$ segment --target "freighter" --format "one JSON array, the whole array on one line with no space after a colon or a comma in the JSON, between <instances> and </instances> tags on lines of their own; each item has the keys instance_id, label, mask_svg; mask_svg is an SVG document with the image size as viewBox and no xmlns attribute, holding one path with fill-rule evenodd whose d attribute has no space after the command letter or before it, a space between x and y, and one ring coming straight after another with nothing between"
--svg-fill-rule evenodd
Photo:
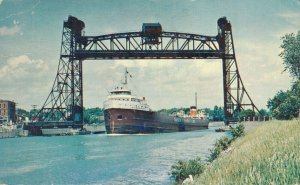
<instances>
[{"instance_id":1,"label":"freighter","mask_svg":"<svg viewBox=\"0 0 300 185\"><path fill-rule=\"evenodd\" d=\"M197 111L197 106L191 106L190 112L188 115L181 111L169 115L165 113L153 111L151 110L144 97L139 97L132 94L131 90L128 89L128 76L129 74L126 68L123 80L120 85L110 92L106 99L104 103L104 115L106 131L107 134L128 134L151 133L161 133L172 132L191 131L196 130L207 129L209 121L204 111Z\"/></svg>"}]
</instances>

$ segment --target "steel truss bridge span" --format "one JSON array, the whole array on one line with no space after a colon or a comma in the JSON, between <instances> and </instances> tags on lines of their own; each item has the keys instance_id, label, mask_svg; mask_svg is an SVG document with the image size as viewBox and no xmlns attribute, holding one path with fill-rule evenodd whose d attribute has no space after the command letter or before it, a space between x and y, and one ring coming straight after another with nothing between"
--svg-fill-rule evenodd
<instances>
[{"instance_id":1,"label":"steel truss bridge span","mask_svg":"<svg viewBox=\"0 0 300 185\"><path fill-rule=\"evenodd\" d=\"M157 44L143 44L143 40L144 36L143 32L130 32L126 33L122 33L97 36L83 36L79 42L84 46L83 49L77 49L74 56L78 59L152 59L181 59L200 58L219 59L222 55L222 53L218 47L218 42L217 37L198 35L194 34L171 32L162 32L158 38L160 42Z\"/></svg>"},{"instance_id":2,"label":"steel truss bridge span","mask_svg":"<svg viewBox=\"0 0 300 185\"><path fill-rule=\"evenodd\" d=\"M45 123L62 122L72 122L76 125L83 125L83 94L82 71L82 61L87 60L132 59L221 59L223 71L223 90L225 123L237 121L240 111L249 107L254 111L258 111L245 88L239 72L235 55L232 31L230 22L224 17L219 19L217 23L218 27L218 32L216 36L206 36L186 33L168 32L163 31L155 35L150 35L144 32L132 32L111 34L96 36L87 36L83 35L83 30L85 26L84 22L74 17L69 16L68 20L64 21L62 37L60 58L56 77L51 91L49 95L37 116L38 120ZM146 42L152 39L154 43Z\"/></svg>"}]
</instances>

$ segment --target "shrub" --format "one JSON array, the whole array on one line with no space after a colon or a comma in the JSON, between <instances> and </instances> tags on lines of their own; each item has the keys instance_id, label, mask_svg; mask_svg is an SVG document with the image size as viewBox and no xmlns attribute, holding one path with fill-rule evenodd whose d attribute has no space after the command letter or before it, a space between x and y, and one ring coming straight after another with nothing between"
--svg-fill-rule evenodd
<instances>
[{"instance_id":1,"label":"shrub","mask_svg":"<svg viewBox=\"0 0 300 185\"><path fill-rule=\"evenodd\" d=\"M211 153L209 157L208 161L211 162L217 158L221 153L222 151L226 150L229 146L231 142L231 138L230 140L229 138L224 136L225 137L223 137L216 141L215 145L214 143L214 147L211 151Z\"/></svg>"},{"instance_id":2,"label":"shrub","mask_svg":"<svg viewBox=\"0 0 300 185\"><path fill-rule=\"evenodd\" d=\"M231 143L231 142L237 138L245 135L245 128L243 124L240 124L235 127L231 127L230 131L232 136L232 138L225 137L225 136L216 141L215 145L214 143L214 147L211 151L211 153L209 157L208 161L211 162L217 158L221 153L223 151L227 149Z\"/></svg>"},{"instance_id":3,"label":"shrub","mask_svg":"<svg viewBox=\"0 0 300 185\"><path fill-rule=\"evenodd\" d=\"M240 124L235 127L231 127L230 130L232 137L233 137L232 140L235 140L237 138L245 135L245 128L243 124Z\"/></svg>"},{"instance_id":4,"label":"shrub","mask_svg":"<svg viewBox=\"0 0 300 185\"><path fill-rule=\"evenodd\" d=\"M181 181L185 179L190 175L194 176L200 174L204 171L204 167L205 167L200 157L196 157L198 158L186 161L179 160L176 164L171 166L171 174L174 178L175 176L176 181Z\"/></svg>"},{"instance_id":5,"label":"shrub","mask_svg":"<svg viewBox=\"0 0 300 185\"><path fill-rule=\"evenodd\" d=\"M177 182L186 179L189 175L193 175L194 176L203 173L205 166L199 157L197 158L192 160L186 161L179 160L176 164L171 166L171 175L175 178ZM232 141L241 136L245 136L245 128L243 124L238 124L235 128L231 128L231 132L232 138L229 138L225 136L221 137L220 139L216 141L209 157L208 162L212 162L213 161L220 156L220 155L224 150L228 149Z\"/></svg>"}]
</instances>

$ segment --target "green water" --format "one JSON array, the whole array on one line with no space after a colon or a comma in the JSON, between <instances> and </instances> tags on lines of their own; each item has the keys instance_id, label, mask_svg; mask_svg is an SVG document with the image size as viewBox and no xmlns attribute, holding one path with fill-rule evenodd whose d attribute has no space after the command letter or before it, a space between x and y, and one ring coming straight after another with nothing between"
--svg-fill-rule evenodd
<instances>
[{"instance_id":1,"label":"green water","mask_svg":"<svg viewBox=\"0 0 300 185\"><path fill-rule=\"evenodd\" d=\"M172 180L168 174L170 170L171 165L180 159L191 159L200 156L204 159L209 155L209 150L216 139L224 135L224 133L216 133L213 126L207 130L191 132L172 133L145 135L104 135L67 136L47 137L34 137L20 138L0 139L0 183L13 184L106 184L172 184Z\"/></svg>"}]
</instances>

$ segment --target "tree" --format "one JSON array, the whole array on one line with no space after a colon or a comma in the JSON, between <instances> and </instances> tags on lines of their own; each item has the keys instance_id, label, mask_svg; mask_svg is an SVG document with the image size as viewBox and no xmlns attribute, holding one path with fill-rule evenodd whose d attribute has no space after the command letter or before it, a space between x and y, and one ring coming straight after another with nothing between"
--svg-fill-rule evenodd
<instances>
[{"instance_id":1,"label":"tree","mask_svg":"<svg viewBox=\"0 0 300 185\"><path fill-rule=\"evenodd\" d=\"M242 110L240 113L240 117L242 118L247 117L245 118L250 117L254 117L255 116L255 112L253 110L249 109L245 110Z\"/></svg>"},{"instance_id":2,"label":"tree","mask_svg":"<svg viewBox=\"0 0 300 185\"><path fill-rule=\"evenodd\" d=\"M267 104L268 108L271 110L272 114L276 119L283 120L287 120L292 119L298 115L299 114L300 102L300 97L297 90L296 89L300 87L300 86L296 87L294 87L298 85L293 85L294 89L286 91L287 92L280 91L276 94L274 98L269 100ZM299 81L298 84L300 84Z\"/></svg>"},{"instance_id":3,"label":"tree","mask_svg":"<svg viewBox=\"0 0 300 185\"><path fill-rule=\"evenodd\" d=\"M297 96L300 96L300 80L297 81L292 84L292 86L291 91L295 93L294 94Z\"/></svg>"},{"instance_id":4,"label":"tree","mask_svg":"<svg viewBox=\"0 0 300 185\"><path fill-rule=\"evenodd\" d=\"M256 116L270 116L271 114L271 113L264 109L260 109L258 114L258 112L257 111Z\"/></svg>"},{"instance_id":5,"label":"tree","mask_svg":"<svg viewBox=\"0 0 300 185\"><path fill-rule=\"evenodd\" d=\"M299 30L297 35L290 33L292 34L287 34L282 38L282 42L281 47L284 50L278 55L282 57L285 68L284 71L288 70L290 74L295 80L292 85L291 90L285 91L279 91L273 98L268 100L267 106L271 111L273 116L277 119L292 119L298 116L300 107L300 32Z\"/></svg>"},{"instance_id":6,"label":"tree","mask_svg":"<svg viewBox=\"0 0 300 185\"><path fill-rule=\"evenodd\" d=\"M98 107L94 108L90 108L86 109L84 108L83 116L84 118L84 122L88 124L96 123L100 123L100 121L99 116L103 116L103 109L102 109Z\"/></svg>"},{"instance_id":7,"label":"tree","mask_svg":"<svg viewBox=\"0 0 300 185\"><path fill-rule=\"evenodd\" d=\"M295 33L287 34L283 37L282 38L283 43L282 41L281 48L284 50L278 55L283 58L283 63L285 66L285 67L284 71L288 70L293 78L300 80L300 32L299 30L297 35L293 34Z\"/></svg>"},{"instance_id":8,"label":"tree","mask_svg":"<svg viewBox=\"0 0 300 185\"><path fill-rule=\"evenodd\" d=\"M21 115L25 117L29 117L29 112L25 110L20 108L16 108L16 114L17 114Z\"/></svg>"},{"instance_id":9,"label":"tree","mask_svg":"<svg viewBox=\"0 0 300 185\"><path fill-rule=\"evenodd\" d=\"M213 120L216 121L223 121L224 119L224 111L222 107L214 106L213 113Z\"/></svg>"},{"instance_id":10,"label":"tree","mask_svg":"<svg viewBox=\"0 0 300 185\"><path fill-rule=\"evenodd\" d=\"M179 108L173 108L169 109L162 109L157 112L160 112L168 114L172 114L177 112L181 109Z\"/></svg>"}]
</instances>

